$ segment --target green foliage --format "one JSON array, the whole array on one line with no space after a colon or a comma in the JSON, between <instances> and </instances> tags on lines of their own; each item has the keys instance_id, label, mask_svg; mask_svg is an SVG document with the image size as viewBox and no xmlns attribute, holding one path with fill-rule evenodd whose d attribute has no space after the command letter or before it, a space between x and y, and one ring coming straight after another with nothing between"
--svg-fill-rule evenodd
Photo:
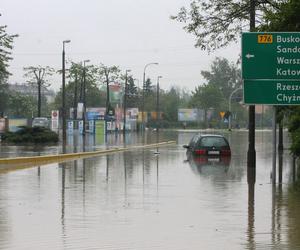
<instances>
[{"instance_id":1,"label":"green foliage","mask_svg":"<svg viewBox=\"0 0 300 250\"><path fill-rule=\"evenodd\" d=\"M164 94L162 98L159 99L162 99L163 97L164 101L160 103L164 104L163 105L163 109L160 110L163 112L164 116L165 119L170 122L173 121L177 121L178 117L178 110L180 106L181 101L180 94L180 90L175 88L176 87L171 87L170 91Z\"/></svg>"},{"instance_id":2,"label":"green foliage","mask_svg":"<svg viewBox=\"0 0 300 250\"><path fill-rule=\"evenodd\" d=\"M211 84L204 84L204 85L196 87L194 92L192 93L193 95L190 101L190 106L194 108L197 108L207 110L210 108L219 109L220 105L224 98L220 89L215 86Z\"/></svg>"},{"instance_id":3,"label":"green foliage","mask_svg":"<svg viewBox=\"0 0 300 250\"><path fill-rule=\"evenodd\" d=\"M238 1L234 0L209 0L211 1L203 0L191 0L189 8L182 7L177 15L170 18L184 24L184 30L189 33L193 34L197 40L195 46L208 51L227 46L230 42L235 42L239 40L239 35L244 28L249 26L249 14L250 0L242 0ZM288 2L287 0L263 0L259 1L256 1L256 7L257 13L261 13L263 15L257 15L256 19L259 29L265 25L266 19L264 18L264 14L273 12L278 9L279 3Z\"/></svg>"},{"instance_id":4,"label":"green foliage","mask_svg":"<svg viewBox=\"0 0 300 250\"><path fill-rule=\"evenodd\" d=\"M66 111L73 107L77 108L77 103L83 101L84 83L84 78L85 76L86 107L94 107L105 106L106 93L100 90L97 84L98 74L98 68L92 65L89 65L84 68L82 64L72 62L69 70L67 76L68 82L66 85L65 90L66 100L65 98ZM60 109L62 104L62 89L60 89L55 98L53 106L54 109Z\"/></svg>"},{"instance_id":5,"label":"green foliage","mask_svg":"<svg viewBox=\"0 0 300 250\"><path fill-rule=\"evenodd\" d=\"M59 138L58 139L58 134L54 132L47 128L41 127L26 127L24 126L19 128L21 129L16 132L7 132L2 135L2 141L5 143L23 144L32 143L37 144L37 143L41 144L50 143L57 143Z\"/></svg>"},{"instance_id":6,"label":"green foliage","mask_svg":"<svg viewBox=\"0 0 300 250\"><path fill-rule=\"evenodd\" d=\"M111 106L109 98L110 94L109 93L109 84L114 82L118 82L121 78L121 71L118 66L105 66L104 64L100 64L99 68L98 69L98 73L101 84L107 85L106 86L106 104L105 102L106 111L108 112L110 106Z\"/></svg>"},{"instance_id":7,"label":"green foliage","mask_svg":"<svg viewBox=\"0 0 300 250\"><path fill-rule=\"evenodd\" d=\"M13 42L17 35L9 35L6 30L7 28L7 26L0 25L0 84L1 84L5 83L9 75L9 73L7 69L8 67L8 63L11 59L12 60L11 54L12 52L11 51L13 47Z\"/></svg>"},{"instance_id":8,"label":"green foliage","mask_svg":"<svg viewBox=\"0 0 300 250\"><path fill-rule=\"evenodd\" d=\"M218 115L220 111L227 111L229 106L229 99L233 91L241 87L242 83L241 76L241 72L237 65L229 62L226 58L217 58L212 63L210 71L202 71L201 74L206 79L206 83L195 88L195 92L192 92L192 97L188 105L193 108L203 109L205 113L205 118L208 110L213 108L216 117L219 121L219 117ZM235 93L234 98L231 98L231 103L232 111L236 114L238 114L238 121L245 119L244 113L246 112L238 103L241 99L241 95L242 91ZM205 125L208 122L205 120Z\"/></svg>"},{"instance_id":9,"label":"green foliage","mask_svg":"<svg viewBox=\"0 0 300 250\"><path fill-rule=\"evenodd\" d=\"M292 32L296 31L300 31L300 18L299 14L300 10L300 1L298 0L291 0L287 1L282 1L277 4L277 8L276 8L272 10L266 10L265 12L264 19L264 23L259 30L264 31L286 31L284 32L292 31Z\"/></svg>"},{"instance_id":10,"label":"green foliage","mask_svg":"<svg viewBox=\"0 0 300 250\"><path fill-rule=\"evenodd\" d=\"M202 76L206 79L207 83L207 84L212 85L219 89L223 95L224 99L228 100L230 95L232 91L242 86L241 72L237 65L233 63L229 63L229 61L225 58L221 58L217 57L212 63L210 71L201 71Z\"/></svg>"},{"instance_id":11,"label":"green foliage","mask_svg":"<svg viewBox=\"0 0 300 250\"><path fill-rule=\"evenodd\" d=\"M47 78L47 77L51 76L54 73L54 69L48 66L44 67L40 66L30 66L24 68L25 73L24 75L27 79L28 84L36 85L37 89L37 98L38 102L37 103L37 116L40 117L42 116L42 88L45 88L50 86L50 84Z\"/></svg>"},{"instance_id":12,"label":"green foliage","mask_svg":"<svg viewBox=\"0 0 300 250\"><path fill-rule=\"evenodd\" d=\"M17 35L12 35L8 34L6 30L8 26L0 25L0 113L1 113L6 111L8 107L7 102L8 104L8 93L7 80L9 75L8 68L8 64L11 59L12 61L11 53L13 52L11 52L13 48L13 42Z\"/></svg>"},{"instance_id":13,"label":"green foliage","mask_svg":"<svg viewBox=\"0 0 300 250\"><path fill-rule=\"evenodd\" d=\"M25 96L17 92L11 92L9 96L8 104L9 110L9 114L10 116L21 117L31 118L37 111L37 107L36 102L37 104L36 98L34 98L30 96Z\"/></svg>"},{"instance_id":14,"label":"green foliage","mask_svg":"<svg viewBox=\"0 0 300 250\"><path fill-rule=\"evenodd\" d=\"M128 78L127 95L127 107L132 108L136 107L140 107L140 97L138 91L138 89L134 82L134 79L131 77Z\"/></svg>"},{"instance_id":15,"label":"green foliage","mask_svg":"<svg viewBox=\"0 0 300 250\"><path fill-rule=\"evenodd\" d=\"M9 107L8 102L9 98L8 85L7 83L1 83L0 81L0 113L7 111L8 107Z\"/></svg>"}]
</instances>

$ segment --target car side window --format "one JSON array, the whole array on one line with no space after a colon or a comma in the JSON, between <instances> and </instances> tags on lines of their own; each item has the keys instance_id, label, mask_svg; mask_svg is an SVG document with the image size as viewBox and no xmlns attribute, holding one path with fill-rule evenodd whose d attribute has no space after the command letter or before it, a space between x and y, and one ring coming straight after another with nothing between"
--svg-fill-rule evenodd
<instances>
[{"instance_id":1,"label":"car side window","mask_svg":"<svg viewBox=\"0 0 300 250\"><path fill-rule=\"evenodd\" d=\"M191 140L189 144L190 147L194 147L198 141L199 140L199 136L197 135L195 135Z\"/></svg>"}]
</instances>

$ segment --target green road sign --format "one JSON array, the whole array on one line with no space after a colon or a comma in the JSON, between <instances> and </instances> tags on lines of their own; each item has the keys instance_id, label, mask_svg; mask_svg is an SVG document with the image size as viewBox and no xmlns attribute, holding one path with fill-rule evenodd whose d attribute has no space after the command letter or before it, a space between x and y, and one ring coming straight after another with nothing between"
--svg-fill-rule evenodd
<instances>
[{"instance_id":1,"label":"green road sign","mask_svg":"<svg viewBox=\"0 0 300 250\"><path fill-rule=\"evenodd\" d=\"M300 33L292 32L281 32L259 33L251 32L242 34L242 75L243 79L300 79Z\"/></svg>"},{"instance_id":2,"label":"green road sign","mask_svg":"<svg viewBox=\"0 0 300 250\"><path fill-rule=\"evenodd\" d=\"M286 80L244 80L244 104L257 104L278 105L300 105L300 81Z\"/></svg>"}]
</instances>

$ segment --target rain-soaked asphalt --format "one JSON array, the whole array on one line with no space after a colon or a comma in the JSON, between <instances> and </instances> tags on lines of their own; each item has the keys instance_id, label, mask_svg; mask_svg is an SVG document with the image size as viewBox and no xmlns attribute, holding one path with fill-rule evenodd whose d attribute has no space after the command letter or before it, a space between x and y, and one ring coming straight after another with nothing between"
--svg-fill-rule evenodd
<instances>
[{"instance_id":1,"label":"rain-soaked asphalt","mask_svg":"<svg viewBox=\"0 0 300 250\"><path fill-rule=\"evenodd\" d=\"M282 162L282 184L273 186L270 179L272 152L271 131L256 132L257 165L255 185L248 185L247 178L246 157L248 145L248 133L244 131L235 131L230 134L226 132L225 136L229 139L232 150L232 157L218 161L207 161L197 158L188 162L182 145L188 142L194 132L166 132L160 134L160 141L176 140L177 144L159 148L160 155L155 154L156 149L142 149L57 164L53 164L0 174L0 249L115 249L135 249L139 250L154 249L170 250L217 249L300 249L300 194L292 191L291 186L294 179L292 163L288 150L284 151ZM57 153L61 149L54 146L41 148L27 147L8 147L0 146L2 156L25 155ZM129 134L125 144L141 144L141 138ZM89 138L85 150L94 150L105 146L97 145ZM122 138L111 136L108 145L122 144ZM155 134L148 133L147 143L155 142ZM81 151L81 147L75 147L68 145L68 151ZM288 147L287 140L284 147Z\"/></svg>"}]
</instances>

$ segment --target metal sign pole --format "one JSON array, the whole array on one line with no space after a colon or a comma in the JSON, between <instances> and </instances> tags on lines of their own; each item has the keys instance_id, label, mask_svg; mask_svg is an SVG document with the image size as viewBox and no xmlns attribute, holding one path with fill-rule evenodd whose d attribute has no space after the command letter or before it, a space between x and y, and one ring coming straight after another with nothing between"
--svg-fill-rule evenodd
<instances>
[{"instance_id":1,"label":"metal sign pole","mask_svg":"<svg viewBox=\"0 0 300 250\"><path fill-rule=\"evenodd\" d=\"M277 144L276 139L276 108L277 107L273 106L273 111L272 128L272 147L272 183L275 184L276 184L276 142Z\"/></svg>"}]
</instances>

